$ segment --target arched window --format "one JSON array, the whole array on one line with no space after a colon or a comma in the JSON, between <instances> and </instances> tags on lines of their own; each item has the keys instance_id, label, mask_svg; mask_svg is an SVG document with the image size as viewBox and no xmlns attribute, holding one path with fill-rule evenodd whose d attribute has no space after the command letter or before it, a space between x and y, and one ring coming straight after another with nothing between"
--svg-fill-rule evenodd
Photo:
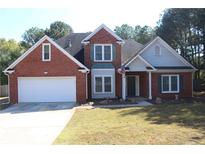
<instances>
[{"instance_id":1,"label":"arched window","mask_svg":"<svg viewBox=\"0 0 205 154\"><path fill-rule=\"evenodd\" d=\"M155 48L155 54L156 56L160 56L161 55L161 51L160 46L156 45Z\"/></svg>"}]
</instances>

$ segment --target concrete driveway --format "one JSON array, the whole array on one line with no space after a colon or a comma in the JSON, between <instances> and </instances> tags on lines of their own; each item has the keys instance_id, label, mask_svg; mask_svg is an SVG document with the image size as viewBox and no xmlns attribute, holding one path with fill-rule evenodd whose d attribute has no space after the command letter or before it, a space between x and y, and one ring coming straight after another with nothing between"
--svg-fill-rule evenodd
<instances>
[{"instance_id":1,"label":"concrete driveway","mask_svg":"<svg viewBox=\"0 0 205 154\"><path fill-rule=\"evenodd\" d=\"M53 143L53 142L63 129L66 125L72 116L74 112L74 107L73 109L74 104L70 103L20 103L22 104L13 105L8 108L4 110L0 111L0 144L46 144L48 145Z\"/></svg>"}]
</instances>

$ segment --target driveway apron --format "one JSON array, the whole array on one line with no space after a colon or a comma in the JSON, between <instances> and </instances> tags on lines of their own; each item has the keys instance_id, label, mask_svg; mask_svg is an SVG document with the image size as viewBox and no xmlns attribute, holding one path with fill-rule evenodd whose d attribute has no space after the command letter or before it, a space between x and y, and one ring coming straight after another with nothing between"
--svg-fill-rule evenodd
<instances>
[{"instance_id":1,"label":"driveway apron","mask_svg":"<svg viewBox=\"0 0 205 154\"><path fill-rule=\"evenodd\" d=\"M67 124L71 118L74 112L74 103L20 103L22 104L13 105L8 108L4 110L0 111L0 144L43 144L48 145L53 143L53 142Z\"/></svg>"}]
</instances>

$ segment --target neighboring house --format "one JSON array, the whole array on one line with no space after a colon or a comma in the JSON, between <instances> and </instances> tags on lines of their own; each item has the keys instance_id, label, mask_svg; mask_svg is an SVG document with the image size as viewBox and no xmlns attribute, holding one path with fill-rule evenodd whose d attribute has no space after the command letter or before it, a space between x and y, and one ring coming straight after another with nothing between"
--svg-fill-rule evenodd
<instances>
[{"instance_id":1,"label":"neighboring house","mask_svg":"<svg viewBox=\"0 0 205 154\"><path fill-rule=\"evenodd\" d=\"M46 35L7 68L4 72L8 75L9 80L10 98L10 103L25 102L74 102L85 103L87 99L123 98L140 96L152 99L157 97L168 98L175 98L175 94L181 97L192 97L192 76L195 68L182 57L165 42L159 37L157 37L145 45L138 43L133 40L123 40L107 27L103 24L91 33L73 33L60 39L55 42Z\"/></svg>"}]
</instances>

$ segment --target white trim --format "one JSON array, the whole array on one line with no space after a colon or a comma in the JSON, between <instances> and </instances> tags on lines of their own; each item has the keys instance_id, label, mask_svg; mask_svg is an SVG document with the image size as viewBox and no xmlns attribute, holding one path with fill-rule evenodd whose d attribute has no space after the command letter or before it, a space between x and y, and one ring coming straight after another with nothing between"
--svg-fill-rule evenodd
<instances>
[{"instance_id":1,"label":"white trim","mask_svg":"<svg viewBox=\"0 0 205 154\"><path fill-rule=\"evenodd\" d=\"M139 75L135 75L135 96L140 96L140 84L139 86L140 82L140 76ZM138 82L137 83L137 81L138 81ZM138 90L138 91L137 92L137 90Z\"/></svg>"},{"instance_id":2,"label":"white trim","mask_svg":"<svg viewBox=\"0 0 205 154\"><path fill-rule=\"evenodd\" d=\"M73 61L79 66L83 68L84 68L89 71L89 69L81 63L66 51L62 48L50 38L49 37L45 35L44 37L43 37L35 44L28 50L23 54L15 61L8 67L3 71L6 72L7 72L7 70L12 68L14 67L20 62L28 55L37 47L44 41L47 40L52 44L63 53L69 58Z\"/></svg>"},{"instance_id":3,"label":"white trim","mask_svg":"<svg viewBox=\"0 0 205 154\"><path fill-rule=\"evenodd\" d=\"M173 73L178 72L176 73L183 72L193 72L196 70L190 69L158 69L154 72L157 73L166 72L170 73L171 72Z\"/></svg>"},{"instance_id":4,"label":"white trim","mask_svg":"<svg viewBox=\"0 0 205 154\"><path fill-rule=\"evenodd\" d=\"M3 73L7 76L7 79L8 79L8 99L10 104L11 103L11 101L10 102L11 98L10 98L10 77L9 74L6 73L6 72ZM18 103L18 102L14 102L14 103ZM13 102L12 103L13 103Z\"/></svg>"},{"instance_id":5,"label":"white trim","mask_svg":"<svg viewBox=\"0 0 205 154\"><path fill-rule=\"evenodd\" d=\"M126 42L122 41L124 42L120 41L115 42L119 44L120 45L122 45Z\"/></svg>"},{"instance_id":6,"label":"white trim","mask_svg":"<svg viewBox=\"0 0 205 154\"><path fill-rule=\"evenodd\" d=\"M33 77L29 76L20 76L16 78L26 78L30 79L35 78L72 78L70 79L75 78L77 79L77 77L75 76L31 76Z\"/></svg>"},{"instance_id":7,"label":"white trim","mask_svg":"<svg viewBox=\"0 0 205 154\"><path fill-rule=\"evenodd\" d=\"M156 70L153 66L142 57L139 55L137 55L137 56L128 62L125 66L126 67L131 63L138 57L139 58L146 64L152 68L154 70ZM146 71L147 71L147 70L146 69Z\"/></svg>"},{"instance_id":8,"label":"white trim","mask_svg":"<svg viewBox=\"0 0 205 154\"><path fill-rule=\"evenodd\" d=\"M101 25L96 29L89 35L81 41L81 43L85 43L98 32L102 29L104 29L108 32L118 40L118 43L120 40L123 44L124 42L124 40L117 35L110 29L105 25L103 24Z\"/></svg>"},{"instance_id":9,"label":"white trim","mask_svg":"<svg viewBox=\"0 0 205 154\"><path fill-rule=\"evenodd\" d=\"M90 43L90 41L83 42L84 45L88 45ZM82 42L81 42L82 43Z\"/></svg>"},{"instance_id":10,"label":"white trim","mask_svg":"<svg viewBox=\"0 0 205 154\"><path fill-rule=\"evenodd\" d=\"M124 101L126 98L126 88L127 90L126 85L126 78L125 74L122 74L122 97Z\"/></svg>"},{"instance_id":11,"label":"white trim","mask_svg":"<svg viewBox=\"0 0 205 154\"><path fill-rule=\"evenodd\" d=\"M128 85L127 87L128 78L131 77L135 78L135 95L133 96L140 96L140 75L126 75L125 79L126 77L126 85L125 89L126 87L125 97L129 96L128 95ZM138 82L138 88L139 92L137 94L136 87L137 89L137 84L136 79L138 78L139 79Z\"/></svg>"},{"instance_id":12,"label":"white trim","mask_svg":"<svg viewBox=\"0 0 205 154\"><path fill-rule=\"evenodd\" d=\"M89 70L85 70L79 69L78 71L82 72L80 73L85 73L89 72Z\"/></svg>"},{"instance_id":13,"label":"white trim","mask_svg":"<svg viewBox=\"0 0 205 154\"><path fill-rule=\"evenodd\" d=\"M113 51L112 44L94 44L94 62L112 62L113 60ZM104 53L104 47L106 46L110 46L111 52L110 50L110 55L111 57L110 58L112 59L108 60L105 60ZM101 46L102 48L102 60L96 60L96 46Z\"/></svg>"},{"instance_id":14,"label":"white trim","mask_svg":"<svg viewBox=\"0 0 205 154\"><path fill-rule=\"evenodd\" d=\"M94 75L94 93L97 94L108 94L113 93L113 76L111 75ZM111 92L105 92L105 87L104 78L106 77L110 77L111 79ZM96 77L101 77L102 79L102 92L96 92L96 79L95 81Z\"/></svg>"},{"instance_id":15,"label":"white trim","mask_svg":"<svg viewBox=\"0 0 205 154\"><path fill-rule=\"evenodd\" d=\"M161 41L162 44L167 48L168 48L169 51L173 54L186 65L191 67L195 70L198 70L193 66L186 60L180 55L172 48L161 38L158 36L152 41L144 48L134 57L131 59L130 60L125 66L126 66L135 59L141 54L148 48L156 41L158 40Z\"/></svg>"},{"instance_id":16,"label":"white trim","mask_svg":"<svg viewBox=\"0 0 205 154\"><path fill-rule=\"evenodd\" d=\"M42 46L42 61L51 61L51 44L49 43L43 43ZM49 59L45 59L44 54L45 50L44 52L44 46L48 46L47 45L49 46Z\"/></svg>"},{"instance_id":17,"label":"white trim","mask_svg":"<svg viewBox=\"0 0 205 154\"><path fill-rule=\"evenodd\" d=\"M87 81L88 83L87 77L88 73L86 73L86 99L88 99L88 84Z\"/></svg>"},{"instance_id":18,"label":"white trim","mask_svg":"<svg viewBox=\"0 0 205 154\"><path fill-rule=\"evenodd\" d=\"M186 59L176 52L176 50L175 50L165 42L162 38L158 37L158 38L162 43L164 45L169 49L170 52L171 50L171 53L181 60L184 64L191 67L195 70L197 69L189 63Z\"/></svg>"},{"instance_id":19,"label":"white trim","mask_svg":"<svg viewBox=\"0 0 205 154\"><path fill-rule=\"evenodd\" d=\"M149 99L152 99L152 76L151 71L148 72L149 80Z\"/></svg>"},{"instance_id":20,"label":"white trim","mask_svg":"<svg viewBox=\"0 0 205 154\"><path fill-rule=\"evenodd\" d=\"M179 93L180 88L180 84L178 83L180 82L179 79L180 81L179 74L164 74L162 75L161 76L161 89L162 93ZM176 91L172 91L171 88L171 77L173 76L177 77L177 90ZM164 91L163 88L163 77L168 77L169 79L169 91Z\"/></svg>"},{"instance_id":21,"label":"white trim","mask_svg":"<svg viewBox=\"0 0 205 154\"><path fill-rule=\"evenodd\" d=\"M158 36L151 42L149 42L151 43L144 48L144 49L139 52L139 54L141 54L149 47L155 42L158 40L163 44L161 45L164 45L168 50L169 51L174 55L186 65L192 67L193 69L197 69L188 62L186 61L188 60L186 60L180 55L170 46L161 38Z\"/></svg>"},{"instance_id":22,"label":"white trim","mask_svg":"<svg viewBox=\"0 0 205 154\"><path fill-rule=\"evenodd\" d=\"M153 66L142 57L139 55L138 57L149 66L154 70L156 70Z\"/></svg>"},{"instance_id":23,"label":"white trim","mask_svg":"<svg viewBox=\"0 0 205 154\"><path fill-rule=\"evenodd\" d=\"M4 72L4 74L7 74L8 75L8 74L11 74L16 71L14 70L3 71ZM7 73L9 73L7 74Z\"/></svg>"},{"instance_id":24,"label":"white trim","mask_svg":"<svg viewBox=\"0 0 205 154\"><path fill-rule=\"evenodd\" d=\"M9 103L11 103L11 97L10 96L11 91L9 90L11 90L10 85L10 77L11 76L7 75L8 79L8 93L9 99ZM13 103L19 103L17 102L12 102Z\"/></svg>"}]
</instances>

